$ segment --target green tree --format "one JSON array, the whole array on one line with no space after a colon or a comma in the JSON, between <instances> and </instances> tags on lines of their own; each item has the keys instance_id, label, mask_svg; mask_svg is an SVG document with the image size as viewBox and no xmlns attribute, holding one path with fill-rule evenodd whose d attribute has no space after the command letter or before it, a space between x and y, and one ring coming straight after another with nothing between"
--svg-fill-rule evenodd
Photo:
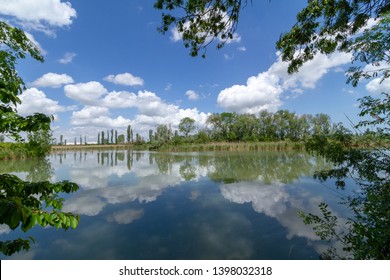
<instances>
[{"instance_id":1,"label":"green tree","mask_svg":"<svg viewBox=\"0 0 390 280\"><path fill-rule=\"evenodd\" d=\"M388 31L390 22L390 5L388 0L309 0L307 6L297 14L297 21L290 31L282 35L276 44L277 48L281 53L283 60L289 62L288 71L293 74L306 62L312 60L317 53L329 54L338 51L351 53L354 61L363 62L363 65L353 66L347 71L348 81L355 85L363 78L368 78L383 75L384 78L388 78L390 74L389 62L390 36ZM157 0L153 6L162 11L162 23L158 30L164 34L173 24L182 35L184 46L190 49L191 56L197 56L202 49L204 58L207 48L215 38L219 38L217 48L223 47L229 40L233 39L237 29L241 10L248 5L248 0L206 0L202 1L194 0ZM363 68L368 64L372 64L376 66L382 66L373 71L368 71ZM377 21L371 26L366 27L369 19L374 19Z\"/></svg>"},{"instance_id":2,"label":"green tree","mask_svg":"<svg viewBox=\"0 0 390 280\"><path fill-rule=\"evenodd\" d=\"M132 125L128 125L127 129L127 133L126 135L127 135L126 139L127 143L131 143L133 138L133 132L131 126Z\"/></svg>"},{"instance_id":3,"label":"green tree","mask_svg":"<svg viewBox=\"0 0 390 280\"><path fill-rule=\"evenodd\" d=\"M326 136L322 135L315 135L307 144L308 149L326 158L334 164L333 168L318 172L314 175L320 180L325 181L331 179L335 181L336 187L340 189L348 188L348 180L353 179L354 183L359 187L359 191L345 197L343 203L349 207L355 215L343 226L348 230L340 230L340 221L328 209L326 204L320 204L321 215L316 215L304 213L300 213L305 223L313 225L316 234L326 241L338 240L342 245L342 251L338 251L335 247L331 247L323 254L324 258L382 259L390 259L390 217L389 213L390 193L390 159L388 147L382 145L389 141L390 111L390 94L384 93L381 98L373 98L369 96L360 99L361 117L370 116L368 120L363 120L355 127L359 128L369 125L378 127L376 134L377 142L369 149L356 149L353 144L353 136L341 126L334 134ZM373 143L366 143L367 147Z\"/></svg>"},{"instance_id":4,"label":"green tree","mask_svg":"<svg viewBox=\"0 0 390 280\"><path fill-rule=\"evenodd\" d=\"M66 181L51 183L47 181L34 183L24 181L12 174L0 174L0 224L6 224L13 230L20 226L23 231L27 231L36 225L45 226L54 226L58 228L75 228L79 221L79 217L72 214L61 212L63 200L57 196L62 192L73 192L79 188L76 184ZM0 21L0 133L5 134L19 142L22 138L20 132L29 132L30 144L34 146L42 143L41 136L50 131L51 117L38 113L26 117L22 117L18 115L14 106L21 103L18 95L22 93L25 88L24 84L15 67L18 60L25 58L28 54L33 58L42 62L43 58L40 54L38 48L28 39L23 31ZM19 238L15 240L0 241L0 251L6 255L10 255L21 250L29 250L31 241ZM45 147L40 146L41 152L45 151Z\"/></svg>"},{"instance_id":5,"label":"green tree","mask_svg":"<svg viewBox=\"0 0 390 280\"><path fill-rule=\"evenodd\" d=\"M390 5L388 0L334 0L330 1L324 0L318 0L316 1L308 1L308 5L297 15L297 22L289 32L282 35L277 43L277 48L281 51L283 60L290 62L288 69L289 73L297 72L300 66L312 59L317 52L328 54L338 51L350 53L354 56L352 61L359 61L364 65L351 67L347 72L348 76L348 81L352 81L353 86L357 84L361 78L370 78L382 74L385 78L389 77L390 71L389 67L380 67L376 70L371 72L362 70L365 65L372 64L379 67L383 61L388 65L389 63L390 35L388 31L390 26ZM368 20L373 19L377 20L371 27L367 27Z\"/></svg>"},{"instance_id":6,"label":"green tree","mask_svg":"<svg viewBox=\"0 0 390 280\"><path fill-rule=\"evenodd\" d=\"M118 138L117 142L118 144L122 144L125 143L125 138L124 134L120 134L119 136L118 134Z\"/></svg>"},{"instance_id":7,"label":"green tree","mask_svg":"<svg viewBox=\"0 0 390 280\"><path fill-rule=\"evenodd\" d=\"M153 130L151 128L149 131L149 143L152 143L154 140L153 134Z\"/></svg>"},{"instance_id":8,"label":"green tree","mask_svg":"<svg viewBox=\"0 0 390 280\"><path fill-rule=\"evenodd\" d=\"M180 132L184 133L184 136L187 138L190 133L194 130L195 130L195 120L191 118L187 117L186 117L182 119L181 120L178 127Z\"/></svg>"},{"instance_id":9,"label":"green tree","mask_svg":"<svg viewBox=\"0 0 390 280\"><path fill-rule=\"evenodd\" d=\"M197 56L200 50L204 50L202 56L205 57L206 47L216 38L220 38L217 48L221 48L230 40L234 38L234 34L238 24L238 19L241 8L246 5L247 1L235 0L231 1L211 0L200 1L194 0L157 0L153 6L160 10L165 10L169 13L162 13L162 24L158 30L162 33L167 32L173 23L182 35L185 48L190 48L190 52L191 56ZM172 15L173 10L180 10L177 16Z\"/></svg>"},{"instance_id":10,"label":"green tree","mask_svg":"<svg viewBox=\"0 0 390 280\"><path fill-rule=\"evenodd\" d=\"M38 130L40 131L35 131L27 133L28 142L27 145L27 149L30 154L31 152L30 156L39 157L43 157L47 155L49 153L54 142L54 138L53 138L51 130Z\"/></svg>"}]
</instances>

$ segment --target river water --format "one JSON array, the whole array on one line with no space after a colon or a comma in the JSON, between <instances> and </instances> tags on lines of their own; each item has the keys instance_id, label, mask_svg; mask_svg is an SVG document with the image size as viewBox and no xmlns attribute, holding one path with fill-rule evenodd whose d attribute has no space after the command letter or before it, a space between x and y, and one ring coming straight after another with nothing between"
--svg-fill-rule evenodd
<instances>
[{"instance_id":1,"label":"river water","mask_svg":"<svg viewBox=\"0 0 390 280\"><path fill-rule=\"evenodd\" d=\"M331 167L325 161L303 152L220 152L198 153L166 153L113 150L95 151L70 151L53 154L44 161L31 160L0 162L0 172L13 173L26 180L69 180L79 184L80 188L76 193L63 195L65 199L63 210L79 214L81 218L78 228L65 231L60 229L35 227L25 234L19 230L12 231L4 225L0 225L0 240L32 236L36 239L30 250L8 257L15 259L114 259L272 259L317 259L326 245L315 236L311 227L305 226L296 211L318 213L318 203L325 202L342 220L345 213L340 203L340 194L334 191L331 183L323 184L313 178L314 171Z\"/></svg>"}]
</instances>

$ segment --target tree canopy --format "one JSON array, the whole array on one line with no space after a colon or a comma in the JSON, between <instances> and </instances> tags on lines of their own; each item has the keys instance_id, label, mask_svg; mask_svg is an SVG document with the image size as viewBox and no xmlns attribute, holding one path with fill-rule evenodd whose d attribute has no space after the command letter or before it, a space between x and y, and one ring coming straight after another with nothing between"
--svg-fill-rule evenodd
<instances>
[{"instance_id":1,"label":"tree canopy","mask_svg":"<svg viewBox=\"0 0 390 280\"><path fill-rule=\"evenodd\" d=\"M312 60L317 53L329 54L338 51L352 53L352 62L360 62L364 64L353 66L347 71L348 77L347 81L356 86L360 79L381 75L385 78L390 76L389 61L389 46L390 4L389 0L309 0L307 6L297 14L297 21L289 32L282 34L276 45L281 54L283 61L289 62L288 73L295 73L306 62ZM237 29L242 8L248 5L248 0L156 0L154 7L163 11L162 21L159 31L164 34L172 25L181 34L185 47L190 49L190 55L197 56L201 50L204 58L207 47L217 38L217 48L222 48L228 41L233 39ZM363 68L368 64L376 66L375 70L367 70Z\"/></svg>"}]
</instances>

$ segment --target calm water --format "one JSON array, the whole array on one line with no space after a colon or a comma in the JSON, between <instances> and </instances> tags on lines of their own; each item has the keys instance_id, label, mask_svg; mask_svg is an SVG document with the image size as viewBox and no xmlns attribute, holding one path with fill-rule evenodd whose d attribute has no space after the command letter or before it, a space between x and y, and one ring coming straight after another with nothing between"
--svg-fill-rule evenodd
<instances>
[{"instance_id":1,"label":"calm water","mask_svg":"<svg viewBox=\"0 0 390 280\"><path fill-rule=\"evenodd\" d=\"M344 215L337 193L333 191L330 182L328 187L312 179L313 171L327 167L324 161L300 152L258 152L181 153L161 153L126 151L108 151L72 152L51 155L47 161L31 161L0 162L0 172L13 172L26 180L70 180L80 185L80 190L76 193L65 196L64 210L82 215L79 227L69 231L36 227L26 233L19 231L11 232L5 225L0 226L0 240L32 236L37 240L30 251L16 254L10 258L23 259L318 259L319 251L326 246L315 237L311 228L304 225L297 215L297 210L318 213L317 205L325 200L340 217Z\"/></svg>"}]
</instances>

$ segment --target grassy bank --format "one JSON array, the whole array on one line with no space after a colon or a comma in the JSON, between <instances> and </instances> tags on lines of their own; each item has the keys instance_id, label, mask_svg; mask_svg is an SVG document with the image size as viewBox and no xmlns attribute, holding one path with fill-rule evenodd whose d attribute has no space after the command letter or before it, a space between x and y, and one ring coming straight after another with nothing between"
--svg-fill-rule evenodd
<instances>
[{"instance_id":1,"label":"grassy bank","mask_svg":"<svg viewBox=\"0 0 390 280\"><path fill-rule=\"evenodd\" d=\"M21 159L27 158L33 156L31 151L29 151L28 147L26 144L22 143L0 143L0 160Z\"/></svg>"}]
</instances>

